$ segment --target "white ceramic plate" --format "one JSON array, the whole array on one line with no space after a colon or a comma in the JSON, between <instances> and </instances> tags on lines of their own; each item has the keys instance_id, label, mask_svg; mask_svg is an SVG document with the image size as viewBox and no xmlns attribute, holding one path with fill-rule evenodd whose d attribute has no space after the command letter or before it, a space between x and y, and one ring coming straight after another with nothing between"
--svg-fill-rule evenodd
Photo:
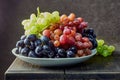
<instances>
[{"instance_id":1,"label":"white ceramic plate","mask_svg":"<svg viewBox=\"0 0 120 80\"><path fill-rule=\"evenodd\" d=\"M38 58L26 57L15 53L16 49L15 47L12 51L13 54L20 59L26 62L37 65L44 66L59 66L70 65L80 63L87 60L93 56L97 53L96 49L92 50L92 53L90 55L81 57L69 58Z\"/></svg>"}]
</instances>

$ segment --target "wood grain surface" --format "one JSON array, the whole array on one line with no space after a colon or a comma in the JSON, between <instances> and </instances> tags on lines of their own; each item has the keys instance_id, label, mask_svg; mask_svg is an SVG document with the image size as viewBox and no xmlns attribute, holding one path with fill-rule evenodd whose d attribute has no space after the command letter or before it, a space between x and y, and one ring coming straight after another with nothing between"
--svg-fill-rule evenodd
<instances>
[{"instance_id":1,"label":"wood grain surface","mask_svg":"<svg viewBox=\"0 0 120 80\"><path fill-rule=\"evenodd\" d=\"M15 60L6 72L5 75L6 80L20 80L18 79L22 80L20 79L27 80L32 80L30 79L34 80L32 79L36 80L40 80L38 79L43 80L63 80L64 78L64 69L60 68L56 68L54 67L50 68L49 66L49 68L45 68L44 66L44 68L39 66L30 64L20 60L21 59L16 58Z\"/></svg>"}]
</instances>

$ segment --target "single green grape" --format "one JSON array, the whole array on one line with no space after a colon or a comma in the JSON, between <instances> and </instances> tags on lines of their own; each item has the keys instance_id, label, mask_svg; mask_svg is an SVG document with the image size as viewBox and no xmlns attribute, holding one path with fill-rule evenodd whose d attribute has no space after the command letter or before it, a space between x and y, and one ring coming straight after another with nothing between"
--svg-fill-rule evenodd
<instances>
[{"instance_id":1,"label":"single green grape","mask_svg":"<svg viewBox=\"0 0 120 80\"><path fill-rule=\"evenodd\" d=\"M98 48L97 46L97 51L99 54L103 52L103 48L104 47L100 46Z\"/></svg>"},{"instance_id":2,"label":"single green grape","mask_svg":"<svg viewBox=\"0 0 120 80\"><path fill-rule=\"evenodd\" d=\"M30 34L30 30L26 30L25 33L25 35L29 35Z\"/></svg>"},{"instance_id":3,"label":"single green grape","mask_svg":"<svg viewBox=\"0 0 120 80\"><path fill-rule=\"evenodd\" d=\"M47 18L51 19L52 15L52 14L48 12L44 12L43 15L46 19Z\"/></svg>"},{"instance_id":4,"label":"single green grape","mask_svg":"<svg viewBox=\"0 0 120 80\"><path fill-rule=\"evenodd\" d=\"M54 11L52 14L53 18L52 17L52 22L58 22L60 19L59 12L58 11Z\"/></svg>"},{"instance_id":5,"label":"single green grape","mask_svg":"<svg viewBox=\"0 0 120 80\"><path fill-rule=\"evenodd\" d=\"M104 40L100 39L102 40L97 40L98 44L98 46L102 46L104 44Z\"/></svg>"},{"instance_id":6,"label":"single green grape","mask_svg":"<svg viewBox=\"0 0 120 80\"><path fill-rule=\"evenodd\" d=\"M113 52L115 49L115 47L111 45L108 47L108 50L109 52Z\"/></svg>"},{"instance_id":7,"label":"single green grape","mask_svg":"<svg viewBox=\"0 0 120 80\"><path fill-rule=\"evenodd\" d=\"M24 25L30 22L30 20L28 19L24 20L23 20L21 24Z\"/></svg>"},{"instance_id":8,"label":"single green grape","mask_svg":"<svg viewBox=\"0 0 120 80\"><path fill-rule=\"evenodd\" d=\"M103 45L103 49L106 50L108 49L108 45Z\"/></svg>"},{"instance_id":9,"label":"single green grape","mask_svg":"<svg viewBox=\"0 0 120 80\"><path fill-rule=\"evenodd\" d=\"M34 13L30 15L30 21L35 22L37 18L35 14Z\"/></svg>"},{"instance_id":10,"label":"single green grape","mask_svg":"<svg viewBox=\"0 0 120 80\"><path fill-rule=\"evenodd\" d=\"M26 23L24 26L24 29L27 30L31 28L32 27L28 24L30 23Z\"/></svg>"},{"instance_id":11,"label":"single green grape","mask_svg":"<svg viewBox=\"0 0 120 80\"><path fill-rule=\"evenodd\" d=\"M103 50L103 53L100 55L104 55L102 56L107 57L109 54L108 50Z\"/></svg>"},{"instance_id":12,"label":"single green grape","mask_svg":"<svg viewBox=\"0 0 120 80\"><path fill-rule=\"evenodd\" d=\"M38 30L35 26L32 26L31 30L30 28L30 34L36 34Z\"/></svg>"}]
</instances>

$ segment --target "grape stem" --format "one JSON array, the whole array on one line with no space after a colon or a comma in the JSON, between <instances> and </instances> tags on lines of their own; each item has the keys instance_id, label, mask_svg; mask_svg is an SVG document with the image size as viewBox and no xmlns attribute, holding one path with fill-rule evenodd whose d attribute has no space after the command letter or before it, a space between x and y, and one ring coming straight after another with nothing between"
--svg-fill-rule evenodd
<instances>
[{"instance_id":1,"label":"grape stem","mask_svg":"<svg viewBox=\"0 0 120 80\"><path fill-rule=\"evenodd\" d=\"M40 10L38 6L37 8L37 16L41 15L40 14Z\"/></svg>"}]
</instances>

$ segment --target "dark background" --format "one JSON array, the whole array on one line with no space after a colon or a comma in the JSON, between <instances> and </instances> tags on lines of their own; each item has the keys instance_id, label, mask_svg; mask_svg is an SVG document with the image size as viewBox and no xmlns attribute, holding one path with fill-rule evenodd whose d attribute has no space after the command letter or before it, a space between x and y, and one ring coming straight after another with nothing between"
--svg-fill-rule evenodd
<instances>
[{"instance_id":1,"label":"dark background","mask_svg":"<svg viewBox=\"0 0 120 80\"><path fill-rule=\"evenodd\" d=\"M120 34L119 36L120 30L120 0L0 0L0 80L3 80L4 73L10 65L15 58L13 54L12 56L11 50L15 47L16 42L24 32L23 26L21 25L21 21L24 19L29 18L30 14L32 13L36 13L36 9L39 5L41 11L47 11L51 12L55 10L58 10L61 14L65 13L66 14L73 12L78 16L84 17L85 21L89 22L89 27L93 27L95 30L96 35L97 33L98 38L101 38L105 40L108 44L114 44L112 45L116 46L116 50L119 50L120 46L119 44L120 42Z\"/></svg>"}]
</instances>

